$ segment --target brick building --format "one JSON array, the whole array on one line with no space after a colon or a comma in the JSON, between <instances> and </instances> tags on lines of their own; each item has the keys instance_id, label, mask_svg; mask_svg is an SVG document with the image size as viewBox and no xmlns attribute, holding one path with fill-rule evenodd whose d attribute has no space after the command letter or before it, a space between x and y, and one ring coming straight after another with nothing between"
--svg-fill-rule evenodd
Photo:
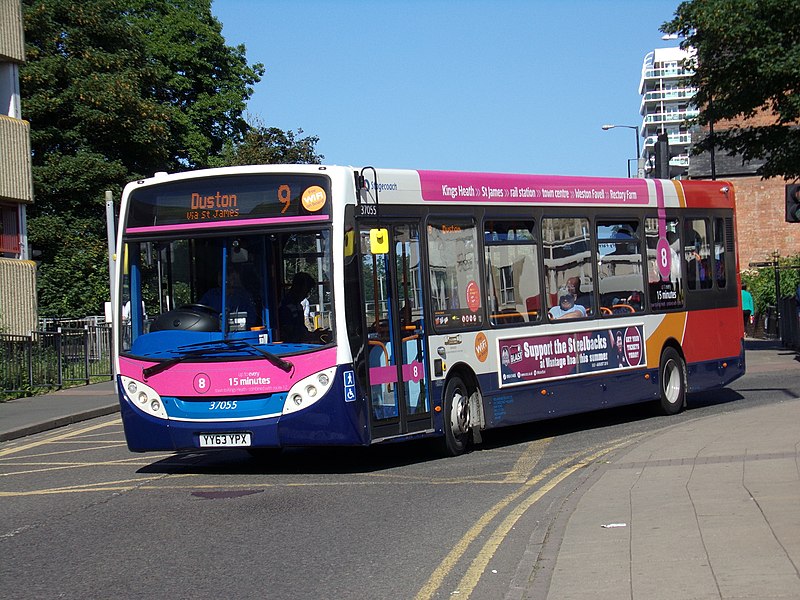
<instances>
[{"instance_id":1,"label":"brick building","mask_svg":"<svg viewBox=\"0 0 800 600\"><path fill-rule=\"evenodd\" d=\"M800 223L785 223L785 181L779 178L763 179L755 173L761 162L744 163L739 157L727 155L723 150L717 150L714 156L714 168L717 179L728 180L733 184L736 192L737 227L740 267L745 270L750 263L771 260L776 252L781 256L790 256L800 253ZM710 152L691 157L688 176L693 179L710 179L712 174ZM715 124L715 131L725 130L733 125L750 126L774 124L774 117L768 113L762 113L751 119L734 122L720 122ZM708 135L707 130L694 135Z\"/></svg>"}]
</instances>

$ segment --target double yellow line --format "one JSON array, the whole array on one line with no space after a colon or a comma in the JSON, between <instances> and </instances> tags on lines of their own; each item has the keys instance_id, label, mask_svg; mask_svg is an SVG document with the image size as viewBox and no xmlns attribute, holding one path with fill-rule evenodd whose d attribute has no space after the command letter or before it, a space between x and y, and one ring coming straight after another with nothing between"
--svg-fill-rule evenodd
<instances>
[{"instance_id":1,"label":"double yellow line","mask_svg":"<svg viewBox=\"0 0 800 600\"><path fill-rule=\"evenodd\" d=\"M416 600L425 600L433 598L451 572L475 541L501 512L513 504L511 511L492 532L470 565L457 586L458 597L463 600L469 597L477 585L487 566L502 542L517 522L527 510L561 482L572 474L608 454L633 442L637 436L631 436L614 442L599 449L595 448L572 455L554 464L523 483L518 489L494 505L471 527L434 570L432 575L416 595Z\"/></svg>"}]
</instances>

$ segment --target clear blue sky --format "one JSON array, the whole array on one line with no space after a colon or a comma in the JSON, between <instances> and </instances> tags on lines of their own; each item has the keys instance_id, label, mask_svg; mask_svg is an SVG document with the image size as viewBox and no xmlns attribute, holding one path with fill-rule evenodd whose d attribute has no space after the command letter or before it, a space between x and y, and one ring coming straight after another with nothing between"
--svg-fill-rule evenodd
<instances>
[{"instance_id":1,"label":"clear blue sky","mask_svg":"<svg viewBox=\"0 0 800 600\"><path fill-rule=\"evenodd\" d=\"M678 44L662 41L658 26L672 17L679 0L409 0L405 1L331 0L213 0L212 11L221 22L228 45L245 44L249 63L262 62L267 69L248 105L248 113L267 126L304 130L304 134L319 136L318 150L329 164L428 169L610 176L627 176L627 159L635 157L635 132L630 129L600 130L604 123L640 125L638 87L644 55L655 48Z\"/></svg>"}]
</instances>

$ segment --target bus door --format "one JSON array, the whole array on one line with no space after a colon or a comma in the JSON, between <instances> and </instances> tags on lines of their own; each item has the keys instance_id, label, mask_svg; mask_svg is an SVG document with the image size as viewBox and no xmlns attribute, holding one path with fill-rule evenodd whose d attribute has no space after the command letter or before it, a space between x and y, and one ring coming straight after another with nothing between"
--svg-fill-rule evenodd
<instances>
[{"instance_id":1,"label":"bus door","mask_svg":"<svg viewBox=\"0 0 800 600\"><path fill-rule=\"evenodd\" d=\"M419 226L415 224L393 224L382 230L362 229L361 248L370 248L363 255L363 279L365 320L368 326L366 354L368 383L370 392L370 421L373 439L431 429L431 415L426 378L425 322L420 254ZM375 240L375 231L384 231L377 236L387 238Z\"/></svg>"}]
</instances>

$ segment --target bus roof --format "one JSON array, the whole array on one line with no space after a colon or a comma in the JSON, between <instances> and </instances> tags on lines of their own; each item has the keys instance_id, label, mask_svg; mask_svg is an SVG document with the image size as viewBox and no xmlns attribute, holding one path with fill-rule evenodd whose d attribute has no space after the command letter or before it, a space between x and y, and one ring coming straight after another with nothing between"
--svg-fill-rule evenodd
<instances>
[{"instance_id":1,"label":"bus roof","mask_svg":"<svg viewBox=\"0 0 800 600\"><path fill-rule=\"evenodd\" d=\"M705 208L732 208L734 203L733 185L724 181L669 180L475 172L396 169L327 165L293 165L252 165L209 169L170 174L158 173L154 177L129 183L125 190L126 194L139 187L186 179L252 174L289 173L327 174L339 178L343 176L349 178L356 172L363 173L368 194L373 197L376 186L380 203L427 204L431 203L489 204L515 206L526 205L622 207Z\"/></svg>"}]
</instances>

